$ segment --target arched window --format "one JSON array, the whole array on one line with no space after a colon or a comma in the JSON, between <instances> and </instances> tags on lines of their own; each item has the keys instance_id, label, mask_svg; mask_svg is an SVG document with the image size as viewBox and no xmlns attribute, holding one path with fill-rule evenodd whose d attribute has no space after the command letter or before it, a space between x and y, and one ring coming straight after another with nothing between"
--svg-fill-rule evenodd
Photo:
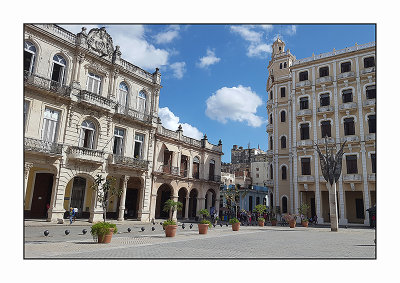
<instances>
[{"instance_id":1,"label":"arched window","mask_svg":"<svg viewBox=\"0 0 400 283\"><path fill-rule=\"evenodd\" d=\"M193 162L193 172L192 174L193 178L198 179L199 179L199 164L200 162L198 157L196 157L198 156L194 157Z\"/></svg>"},{"instance_id":2,"label":"arched window","mask_svg":"<svg viewBox=\"0 0 400 283\"><path fill-rule=\"evenodd\" d=\"M270 150L274 149L273 148L273 139L271 135L270 139L270 143L269 141L270 146Z\"/></svg>"},{"instance_id":3,"label":"arched window","mask_svg":"<svg viewBox=\"0 0 400 283\"><path fill-rule=\"evenodd\" d=\"M282 166L281 173L282 180L286 180L287 178L287 168L286 166Z\"/></svg>"},{"instance_id":4,"label":"arched window","mask_svg":"<svg viewBox=\"0 0 400 283\"><path fill-rule=\"evenodd\" d=\"M270 114L270 124L274 123L273 122L272 114Z\"/></svg>"},{"instance_id":5,"label":"arched window","mask_svg":"<svg viewBox=\"0 0 400 283\"><path fill-rule=\"evenodd\" d=\"M287 62L284 62L284 68L287 68Z\"/></svg>"},{"instance_id":6,"label":"arched window","mask_svg":"<svg viewBox=\"0 0 400 283\"><path fill-rule=\"evenodd\" d=\"M65 73L66 65L66 60L61 56L57 54L53 57L53 68L52 73L51 80L57 82L61 84L64 82Z\"/></svg>"},{"instance_id":7,"label":"arched window","mask_svg":"<svg viewBox=\"0 0 400 283\"><path fill-rule=\"evenodd\" d=\"M146 93L144 91L140 91L139 93L138 100L138 111L142 113L145 113L146 107Z\"/></svg>"},{"instance_id":8,"label":"arched window","mask_svg":"<svg viewBox=\"0 0 400 283\"><path fill-rule=\"evenodd\" d=\"M282 63L280 63L280 69L282 69Z\"/></svg>"},{"instance_id":9,"label":"arched window","mask_svg":"<svg viewBox=\"0 0 400 283\"><path fill-rule=\"evenodd\" d=\"M209 180L211 180L216 181L214 177L215 171L215 161L213 160L211 160L209 166Z\"/></svg>"},{"instance_id":10,"label":"arched window","mask_svg":"<svg viewBox=\"0 0 400 283\"><path fill-rule=\"evenodd\" d=\"M96 128L93 122L89 120L84 120L81 126L81 127L80 139L79 144L80 147L86 147L84 148L94 149L95 136L96 132Z\"/></svg>"},{"instance_id":11,"label":"arched window","mask_svg":"<svg viewBox=\"0 0 400 283\"><path fill-rule=\"evenodd\" d=\"M282 111L281 114L281 122L285 122L286 120L286 111Z\"/></svg>"},{"instance_id":12,"label":"arched window","mask_svg":"<svg viewBox=\"0 0 400 283\"><path fill-rule=\"evenodd\" d=\"M287 137L283 136L281 138L281 147L282 149L286 148L286 138Z\"/></svg>"},{"instance_id":13,"label":"arched window","mask_svg":"<svg viewBox=\"0 0 400 283\"><path fill-rule=\"evenodd\" d=\"M121 82L119 86L118 99L118 104L123 107L126 107L128 94L129 90L127 85L123 82Z\"/></svg>"},{"instance_id":14,"label":"arched window","mask_svg":"<svg viewBox=\"0 0 400 283\"><path fill-rule=\"evenodd\" d=\"M31 42L25 41L24 44L24 71L31 73L33 73L34 69L34 65L36 56L36 48Z\"/></svg>"},{"instance_id":15,"label":"arched window","mask_svg":"<svg viewBox=\"0 0 400 283\"><path fill-rule=\"evenodd\" d=\"M286 213L288 212L287 207L287 197L285 196L283 197L282 198L282 213Z\"/></svg>"},{"instance_id":16,"label":"arched window","mask_svg":"<svg viewBox=\"0 0 400 283\"><path fill-rule=\"evenodd\" d=\"M270 165L270 178L272 181L273 177L273 167L271 163Z\"/></svg>"}]
</instances>

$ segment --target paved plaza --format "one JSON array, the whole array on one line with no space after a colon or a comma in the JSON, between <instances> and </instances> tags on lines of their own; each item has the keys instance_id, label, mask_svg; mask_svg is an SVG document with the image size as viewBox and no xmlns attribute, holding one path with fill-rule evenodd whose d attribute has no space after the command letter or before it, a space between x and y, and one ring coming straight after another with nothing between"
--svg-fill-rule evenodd
<instances>
[{"instance_id":1,"label":"paved plaza","mask_svg":"<svg viewBox=\"0 0 400 283\"><path fill-rule=\"evenodd\" d=\"M155 225L128 221L117 225L119 233L114 235L111 244L97 244L93 239L90 233L90 223L84 222L76 222L71 225L65 224L60 225L34 222L25 225L24 259L67 258L75 259L80 258L114 258L137 259L141 258L160 259L179 259L186 258L209 259L231 259L235 258L266 259L299 258L376 259L375 230L363 227L342 228L337 232L331 232L329 227L310 227L306 228L299 226L293 229L279 226L274 227L242 226L238 232L233 232L230 226L217 226L210 229L207 235L199 235L196 223L190 230L190 223L185 223L185 230L179 225L176 237L167 239L158 221ZM46 237L43 233L46 229L50 234ZM65 235L66 229L70 231L69 235ZM82 229L87 229L87 233L83 234ZM131 232L126 231L131 227ZM154 226L155 230L150 229ZM141 231L142 226L145 230Z\"/></svg>"}]
</instances>

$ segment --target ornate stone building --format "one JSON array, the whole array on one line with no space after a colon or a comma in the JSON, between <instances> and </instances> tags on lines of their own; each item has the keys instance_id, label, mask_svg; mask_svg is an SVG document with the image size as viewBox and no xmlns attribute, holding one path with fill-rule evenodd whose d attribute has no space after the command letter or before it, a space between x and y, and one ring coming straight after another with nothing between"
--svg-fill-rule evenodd
<instances>
[{"instance_id":1,"label":"ornate stone building","mask_svg":"<svg viewBox=\"0 0 400 283\"><path fill-rule=\"evenodd\" d=\"M156 216L155 201L160 180L174 190L171 197L180 196L176 186L185 187L187 192L198 189L199 207L205 205L201 202L206 196L206 188L218 188L218 175L223 145L213 146L205 140L196 141L178 134L179 140L163 135L168 131L160 126L158 116L161 75L158 69L150 73L124 60L118 46L114 46L112 39L104 28L87 31L84 27L80 33L74 34L56 25L50 24L25 25L24 38L24 164L25 171L24 196L24 207L25 217L45 218L49 221L60 219L70 207L78 207L78 217L87 218L92 222L103 219L102 210L91 187L97 174L104 177L113 176L117 178L118 186L123 189L122 197L112 199L107 209L109 217L121 220L128 218L148 221ZM183 149L172 156L175 162L185 155L187 159L187 176L178 178L174 173L172 178L159 172L161 164L159 158L163 156L160 145L167 145L169 149ZM187 178L192 172L191 162L199 161L199 179ZM215 162L214 175L209 178L208 171L213 157ZM180 169L180 164L172 163Z\"/></svg>"},{"instance_id":2,"label":"ornate stone building","mask_svg":"<svg viewBox=\"0 0 400 283\"><path fill-rule=\"evenodd\" d=\"M341 142L348 141L345 149L342 173L338 183L338 202L339 224L355 223L368 224L368 214L364 211L376 204L376 188L375 184L376 164L375 158L376 120L375 51L375 42L333 51L298 60L289 50L285 51L285 43L278 38L273 45L272 58L268 66L269 75L267 83L267 90L269 97L267 104L269 124L267 128L269 147L267 154L269 159L270 183L273 188L273 204L281 213L296 212L301 203L308 203L311 207L310 216L317 215L319 222L329 222L329 204L326 183L322 176L318 154L313 147L316 142L324 152L325 139L338 150Z\"/></svg>"}]
</instances>

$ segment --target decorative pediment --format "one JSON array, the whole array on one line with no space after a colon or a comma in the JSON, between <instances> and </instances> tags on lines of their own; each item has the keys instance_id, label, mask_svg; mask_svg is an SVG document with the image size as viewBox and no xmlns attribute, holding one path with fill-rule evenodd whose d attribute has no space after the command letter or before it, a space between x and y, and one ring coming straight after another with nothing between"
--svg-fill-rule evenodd
<instances>
[{"instance_id":1,"label":"decorative pediment","mask_svg":"<svg viewBox=\"0 0 400 283\"><path fill-rule=\"evenodd\" d=\"M101 27L103 28L95 28L91 29L88 35L87 40L88 48L92 51L96 53L101 57L105 57L109 59L112 59L113 54L114 50L113 42L111 36L106 32L105 27Z\"/></svg>"}]
</instances>

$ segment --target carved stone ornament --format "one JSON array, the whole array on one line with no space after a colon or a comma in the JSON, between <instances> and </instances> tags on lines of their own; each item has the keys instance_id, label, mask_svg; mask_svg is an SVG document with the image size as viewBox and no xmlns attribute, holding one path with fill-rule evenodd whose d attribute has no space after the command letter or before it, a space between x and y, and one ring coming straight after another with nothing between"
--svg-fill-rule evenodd
<instances>
[{"instance_id":1,"label":"carved stone ornament","mask_svg":"<svg viewBox=\"0 0 400 283\"><path fill-rule=\"evenodd\" d=\"M105 27L99 28L101 29L95 28L91 29L88 35L87 41L88 47L90 50L96 53L101 57L108 57L108 59L111 59L113 55L114 49L113 42L111 36L106 32Z\"/></svg>"}]
</instances>

